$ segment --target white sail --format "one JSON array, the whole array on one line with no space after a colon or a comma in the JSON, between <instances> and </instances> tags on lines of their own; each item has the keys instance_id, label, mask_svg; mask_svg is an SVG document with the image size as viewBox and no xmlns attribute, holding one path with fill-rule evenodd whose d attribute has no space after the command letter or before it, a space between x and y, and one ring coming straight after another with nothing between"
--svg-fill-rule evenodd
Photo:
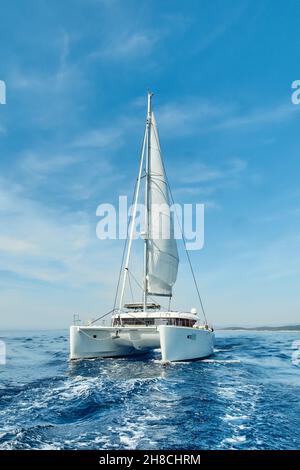
<instances>
[{"instance_id":1,"label":"white sail","mask_svg":"<svg viewBox=\"0 0 300 470\"><path fill-rule=\"evenodd\" d=\"M151 118L150 143L150 156L148 164L149 178L149 191L148 195L149 199L148 256L148 293L154 295L159 295L172 296L172 287L176 281L178 268L178 254L176 241L174 237L174 215L170 210L170 204L168 187L163 163L156 124L153 112Z\"/></svg>"}]
</instances>

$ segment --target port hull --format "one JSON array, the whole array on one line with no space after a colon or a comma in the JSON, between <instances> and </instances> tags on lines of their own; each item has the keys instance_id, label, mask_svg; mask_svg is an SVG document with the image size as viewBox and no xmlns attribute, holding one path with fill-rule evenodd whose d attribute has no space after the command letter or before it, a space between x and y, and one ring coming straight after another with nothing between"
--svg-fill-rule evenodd
<instances>
[{"instance_id":1,"label":"port hull","mask_svg":"<svg viewBox=\"0 0 300 470\"><path fill-rule=\"evenodd\" d=\"M144 354L152 350L160 347L159 333L156 327L133 328L123 327L118 328L112 327L92 327L70 326L70 359L76 359L102 357L102 358L109 357L132 356L130 355Z\"/></svg>"}]
</instances>

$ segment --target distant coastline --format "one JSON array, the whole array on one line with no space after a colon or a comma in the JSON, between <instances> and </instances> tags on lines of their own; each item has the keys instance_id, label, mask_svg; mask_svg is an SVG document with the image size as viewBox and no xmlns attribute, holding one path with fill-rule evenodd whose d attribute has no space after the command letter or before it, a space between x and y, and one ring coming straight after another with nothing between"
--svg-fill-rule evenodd
<instances>
[{"instance_id":1,"label":"distant coastline","mask_svg":"<svg viewBox=\"0 0 300 470\"><path fill-rule=\"evenodd\" d=\"M285 325L281 326L265 326L247 327L237 326L223 327L219 327L215 329L219 330L233 330L254 331L300 331L300 325Z\"/></svg>"}]
</instances>

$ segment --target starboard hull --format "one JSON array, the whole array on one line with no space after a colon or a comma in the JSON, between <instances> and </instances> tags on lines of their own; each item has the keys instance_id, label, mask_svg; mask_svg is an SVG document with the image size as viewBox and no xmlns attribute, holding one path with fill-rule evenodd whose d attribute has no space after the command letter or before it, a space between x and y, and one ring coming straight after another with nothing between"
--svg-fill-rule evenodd
<instances>
[{"instance_id":1,"label":"starboard hull","mask_svg":"<svg viewBox=\"0 0 300 470\"><path fill-rule=\"evenodd\" d=\"M214 353L214 333L209 329L192 328L168 326L169 325L162 325L159 327L160 335L160 340L162 359L165 362L181 361L205 358Z\"/></svg>"}]
</instances>

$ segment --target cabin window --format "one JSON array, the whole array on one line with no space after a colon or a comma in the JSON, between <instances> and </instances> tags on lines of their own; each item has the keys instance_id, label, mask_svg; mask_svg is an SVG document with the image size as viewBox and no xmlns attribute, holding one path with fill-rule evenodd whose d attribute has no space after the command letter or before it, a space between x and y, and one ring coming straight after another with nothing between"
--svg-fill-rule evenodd
<instances>
[{"instance_id":1,"label":"cabin window","mask_svg":"<svg viewBox=\"0 0 300 470\"><path fill-rule=\"evenodd\" d=\"M155 318L157 319L151 318L128 318L124 319L123 317L122 322L123 325L138 326L136 325L143 326L160 325L164 324L172 326L191 327L197 322L194 320L178 318Z\"/></svg>"},{"instance_id":2,"label":"cabin window","mask_svg":"<svg viewBox=\"0 0 300 470\"><path fill-rule=\"evenodd\" d=\"M146 325L154 325L154 319L148 319L130 318L125 318L127 319L122 319L123 326L124 325L130 325L134 326L139 325L139 326Z\"/></svg>"}]
</instances>

